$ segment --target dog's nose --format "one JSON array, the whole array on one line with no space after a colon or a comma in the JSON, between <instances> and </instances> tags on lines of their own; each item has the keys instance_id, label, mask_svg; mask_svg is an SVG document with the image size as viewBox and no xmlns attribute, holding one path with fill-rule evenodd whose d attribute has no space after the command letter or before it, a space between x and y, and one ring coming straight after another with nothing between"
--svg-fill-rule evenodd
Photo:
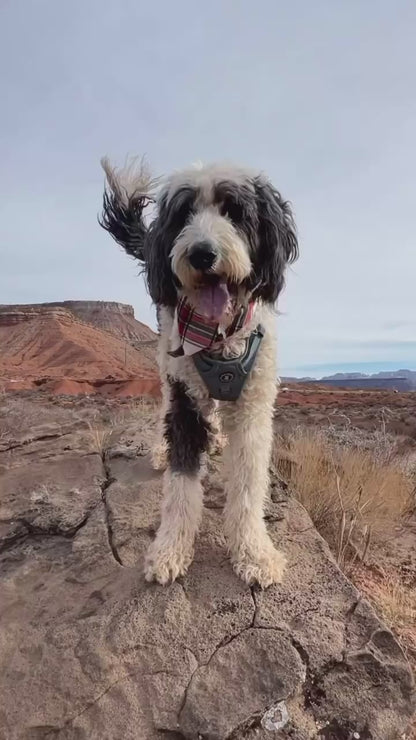
<instances>
[{"instance_id":1,"label":"dog's nose","mask_svg":"<svg viewBox=\"0 0 416 740\"><path fill-rule=\"evenodd\" d=\"M189 252L189 263L196 269L206 271L212 267L216 258L216 254L213 250L209 242L201 242L194 245Z\"/></svg>"}]
</instances>

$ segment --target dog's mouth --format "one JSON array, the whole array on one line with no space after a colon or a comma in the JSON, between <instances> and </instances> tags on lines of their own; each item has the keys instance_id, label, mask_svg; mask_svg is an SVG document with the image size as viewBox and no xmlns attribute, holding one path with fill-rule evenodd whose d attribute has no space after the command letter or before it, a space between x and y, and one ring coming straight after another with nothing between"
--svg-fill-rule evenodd
<instances>
[{"instance_id":1,"label":"dog's mouth","mask_svg":"<svg viewBox=\"0 0 416 740\"><path fill-rule=\"evenodd\" d=\"M237 286L223 276L211 273L213 274L205 274L195 289L195 308L200 314L210 320L219 320L232 310L233 305L237 290Z\"/></svg>"}]
</instances>

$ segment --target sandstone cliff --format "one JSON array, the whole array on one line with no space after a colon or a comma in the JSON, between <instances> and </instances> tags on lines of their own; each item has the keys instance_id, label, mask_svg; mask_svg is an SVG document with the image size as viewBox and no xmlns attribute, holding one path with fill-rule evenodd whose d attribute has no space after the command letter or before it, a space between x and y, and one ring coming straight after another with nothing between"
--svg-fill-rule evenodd
<instances>
[{"instance_id":1,"label":"sandstone cliff","mask_svg":"<svg viewBox=\"0 0 416 740\"><path fill-rule=\"evenodd\" d=\"M135 319L132 307L117 303L86 301L67 301L58 303L0 306L0 378L6 387L15 389L37 385L47 381L68 379L74 382L91 382L95 384L105 379L116 380L142 379L158 385L158 377L155 358L157 336L151 329Z\"/></svg>"}]
</instances>

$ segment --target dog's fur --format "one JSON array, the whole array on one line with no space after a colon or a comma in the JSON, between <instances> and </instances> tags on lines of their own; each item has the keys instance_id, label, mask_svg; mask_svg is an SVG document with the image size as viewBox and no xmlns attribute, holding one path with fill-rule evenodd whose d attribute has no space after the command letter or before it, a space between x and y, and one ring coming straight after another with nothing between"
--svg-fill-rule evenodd
<instances>
[{"instance_id":1,"label":"dog's fur","mask_svg":"<svg viewBox=\"0 0 416 740\"><path fill-rule=\"evenodd\" d=\"M203 494L201 482L204 458L218 429L218 411L228 444L224 449L227 497L224 512L224 530L235 571L245 582L266 587L281 580L285 562L284 555L275 549L268 535L263 516L263 507L268 488L268 472L273 430L273 410L277 388L275 325L273 308L283 286L285 266L296 259L298 251L295 226L289 205L273 187L265 176L234 167L222 166L197 167L174 174L159 188L142 165L117 172L105 158L102 163L107 176L102 224L128 253L143 263L150 295L157 307L160 336L159 357L163 396L158 443L152 454L155 467L164 468L164 496L160 527L146 557L145 578L165 584L185 572L192 560L194 541L201 519ZM175 335L175 308L179 295L185 294L191 304L195 301L202 277L189 262L188 255L194 244L208 241L216 256L211 273L227 280L236 304L252 299L256 301L254 314L249 324L224 341L220 352L227 357L238 356L244 347L246 338L260 321L266 331L253 369L238 401L214 403L189 356L171 357ZM144 208L153 201L156 205L153 221L147 226L143 217Z\"/></svg>"}]
</instances>

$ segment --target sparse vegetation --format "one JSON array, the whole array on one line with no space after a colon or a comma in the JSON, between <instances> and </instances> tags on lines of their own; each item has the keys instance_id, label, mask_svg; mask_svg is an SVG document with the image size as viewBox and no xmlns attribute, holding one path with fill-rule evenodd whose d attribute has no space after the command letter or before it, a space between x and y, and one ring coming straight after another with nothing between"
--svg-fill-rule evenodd
<instances>
[{"instance_id":1,"label":"sparse vegetation","mask_svg":"<svg viewBox=\"0 0 416 740\"><path fill-rule=\"evenodd\" d=\"M289 485L295 495L308 511L315 525L331 546L341 565L346 565L348 560L357 556L357 547L362 546L368 548L368 538L384 533L399 523L414 501L414 484L402 465L384 449L381 455L377 450L365 449L361 446L354 447L329 433L298 428L285 439L278 438L276 447L277 467L281 475Z\"/></svg>"},{"instance_id":2,"label":"sparse vegetation","mask_svg":"<svg viewBox=\"0 0 416 740\"><path fill-rule=\"evenodd\" d=\"M342 429L329 428L323 431L300 426L284 437L277 437L274 454L274 466L280 476L309 513L317 529L327 541L339 565L372 603L386 623L396 634L411 664L416 670L416 596L414 567L409 574L393 563L383 566L383 548L387 539L393 540L398 531L405 531L407 525L411 527L416 506L415 471L411 469L408 456L402 454L396 439L387 433L384 423L381 428L370 435L349 426Z\"/></svg>"}]
</instances>

